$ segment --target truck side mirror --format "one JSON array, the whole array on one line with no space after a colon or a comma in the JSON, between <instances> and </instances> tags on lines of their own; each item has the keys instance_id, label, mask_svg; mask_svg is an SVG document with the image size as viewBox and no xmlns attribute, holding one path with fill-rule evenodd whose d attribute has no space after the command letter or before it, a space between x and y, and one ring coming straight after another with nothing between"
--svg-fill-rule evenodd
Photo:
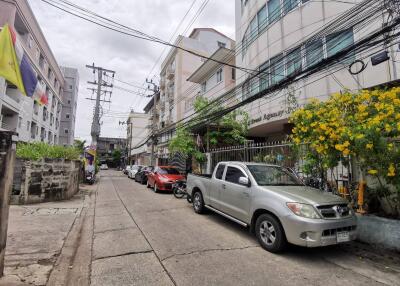
<instances>
[{"instance_id":1,"label":"truck side mirror","mask_svg":"<svg viewBox=\"0 0 400 286\"><path fill-rule=\"evenodd\" d=\"M239 184L249 187L250 187L250 182L248 178L246 177L240 177L238 183L239 181Z\"/></svg>"}]
</instances>

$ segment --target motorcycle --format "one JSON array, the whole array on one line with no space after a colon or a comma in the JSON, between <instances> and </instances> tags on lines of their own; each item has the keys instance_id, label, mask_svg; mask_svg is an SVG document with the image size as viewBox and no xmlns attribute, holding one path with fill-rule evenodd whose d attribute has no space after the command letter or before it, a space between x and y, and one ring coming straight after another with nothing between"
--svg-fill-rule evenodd
<instances>
[{"instance_id":1,"label":"motorcycle","mask_svg":"<svg viewBox=\"0 0 400 286\"><path fill-rule=\"evenodd\" d=\"M192 202L191 196L186 192L186 181L180 180L178 180L173 183L172 188L173 193L176 198L180 199L186 196L187 201L190 203Z\"/></svg>"},{"instance_id":2,"label":"motorcycle","mask_svg":"<svg viewBox=\"0 0 400 286\"><path fill-rule=\"evenodd\" d=\"M95 182L95 174L92 172L86 172L85 177L86 182L91 185Z\"/></svg>"}]
</instances>

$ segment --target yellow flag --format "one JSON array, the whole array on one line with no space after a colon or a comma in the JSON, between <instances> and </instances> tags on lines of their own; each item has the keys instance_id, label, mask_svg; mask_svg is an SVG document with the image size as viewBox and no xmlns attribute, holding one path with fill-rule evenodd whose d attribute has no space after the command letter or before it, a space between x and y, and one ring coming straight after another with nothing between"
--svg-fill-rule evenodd
<instances>
[{"instance_id":1,"label":"yellow flag","mask_svg":"<svg viewBox=\"0 0 400 286\"><path fill-rule=\"evenodd\" d=\"M6 24L0 32L0 76L4 78L8 81L13 84L24 94L26 94L21 74L20 69L15 50L12 38L8 24Z\"/></svg>"}]
</instances>

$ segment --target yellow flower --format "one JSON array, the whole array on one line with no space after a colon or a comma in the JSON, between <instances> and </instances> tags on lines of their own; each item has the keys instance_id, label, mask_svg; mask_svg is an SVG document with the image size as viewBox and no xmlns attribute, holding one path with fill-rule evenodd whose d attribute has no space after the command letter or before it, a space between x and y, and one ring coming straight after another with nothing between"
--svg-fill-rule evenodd
<instances>
[{"instance_id":1,"label":"yellow flower","mask_svg":"<svg viewBox=\"0 0 400 286\"><path fill-rule=\"evenodd\" d=\"M327 128L327 127L325 123L320 123L319 127L321 128L319 129L326 130Z\"/></svg>"},{"instance_id":2,"label":"yellow flower","mask_svg":"<svg viewBox=\"0 0 400 286\"><path fill-rule=\"evenodd\" d=\"M357 136L356 134L356 139L362 139L366 136L363 134L358 134Z\"/></svg>"},{"instance_id":3,"label":"yellow flower","mask_svg":"<svg viewBox=\"0 0 400 286\"><path fill-rule=\"evenodd\" d=\"M393 143L389 143L387 146L389 151L392 150L394 146L393 147Z\"/></svg>"},{"instance_id":4,"label":"yellow flower","mask_svg":"<svg viewBox=\"0 0 400 286\"><path fill-rule=\"evenodd\" d=\"M366 146L367 149L372 149L373 147L373 143L368 143Z\"/></svg>"},{"instance_id":5,"label":"yellow flower","mask_svg":"<svg viewBox=\"0 0 400 286\"><path fill-rule=\"evenodd\" d=\"M341 144L336 144L335 146L335 150L336 148L338 151L342 151L346 148Z\"/></svg>"},{"instance_id":6,"label":"yellow flower","mask_svg":"<svg viewBox=\"0 0 400 286\"><path fill-rule=\"evenodd\" d=\"M386 124L385 127L386 132L391 132L392 130L391 126L388 124Z\"/></svg>"},{"instance_id":7,"label":"yellow flower","mask_svg":"<svg viewBox=\"0 0 400 286\"><path fill-rule=\"evenodd\" d=\"M319 140L321 141L325 140L325 137L321 135L320 137L319 135Z\"/></svg>"},{"instance_id":8,"label":"yellow flower","mask_svg":"<svg viewBox=\"0 0 400 286\"><path fill-rule=\"evenodd\" d=\"M388 169L388 171L387 176L390 177L394 177L396 175L395 172L395 168L393 163L391 163Z\"/></svg>"},{"instance_id":9,"label":"yellow flower","mask_svg":"<svg viewBox=\"0 0 400 286\"><path fill-rule=\"evenodd\" d=\"M347 156L348 155L350 154L350 150L346 148L346 149L343 150L343 155Z\"/></svg>"},{"instance_id":10,"label":"yellow flower","mask_svg":"<svg viewBox=\"0 0 400 286\"><path fill-rule=\"evenodd\" d=\"M308 128L306 127L301 127L301 131L306 132L308 131Z\"/></svg>"},{"instance_id":11,"label":"yellow flower","mask_svg":"<svg viewBox=\"0 0 400 286\"><path fill-rule=\"evenodd\" d=\"M376 175L378 172L378 171L374 169L370 169L369 171L368 169L368 174L372 175Z\"/></svg>"},{"instance_id":12,"label":"yellow flower","mask_svg":"<svg viewBox=\"0 0 400 286\"><path fill-rule=\"evenodd\" d=\"M294 142L298 144L302 141L300 139L296 137L295 139L294 137Z\"/></svg>"},{"instance_id":13,"label":"yellow flower","mask_svg":"<svg viewBox=\"0 0 400 286\"><path fill-rule=\"evenodd\" d=\"M345 141L343 144L343 146L347 147L350 146L350 142L349 141Z\"/></svg>"}]
</instances>

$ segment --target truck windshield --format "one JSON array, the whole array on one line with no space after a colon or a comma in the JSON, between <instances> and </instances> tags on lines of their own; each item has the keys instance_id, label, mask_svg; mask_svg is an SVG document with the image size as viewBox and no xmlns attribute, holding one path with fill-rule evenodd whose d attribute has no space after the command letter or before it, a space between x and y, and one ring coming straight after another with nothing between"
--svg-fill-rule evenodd
<instances>
[{"instance_id":1,"label":"truck windshield","mask_svg":"<svg viewBox=\"0 0 400 286\"><path fill-rule=\"evenodd\" d=\"M287 171L279 167L262 165L247 165L248 168L259 186L303 186L300 180Z\"/></svg>"}]
</instances>

